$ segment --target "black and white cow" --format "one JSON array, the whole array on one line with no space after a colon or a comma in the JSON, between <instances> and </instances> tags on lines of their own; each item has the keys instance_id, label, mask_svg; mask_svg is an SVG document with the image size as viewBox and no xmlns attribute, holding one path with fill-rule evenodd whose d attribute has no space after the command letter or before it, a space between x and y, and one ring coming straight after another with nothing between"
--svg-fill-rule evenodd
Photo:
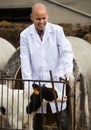
<instances>
[{"instance_id":1,"label":"black and white cow","mask_svg":"<svg viewBox=\"0 0 91 130\"><path fill-rule=\"evenodd\" d=\"M45 100L46 102L49 101L53 101L54 99L54 93L57 99L57 92L55 91L51 88L50 87L48 88L45 86L42 87L36 84L33 84L32 86L34 90L30 97L27 95L24 95L24 90L12 89L7 87L7 85L2 85L1 83L0 88L0 115L5 116L5 114L8 118L9 123L11 127L11 128L15 129L19 128L18 129L26 128L25 129L33 130L32 123L33 125L33 117L38 108L40 107L42 102ZM30 101L28 100L28 96L30 99ZM29 119L28 117L29 115ZM22 121L23 119L23 123Z\"/></svg>"}]
</instances>

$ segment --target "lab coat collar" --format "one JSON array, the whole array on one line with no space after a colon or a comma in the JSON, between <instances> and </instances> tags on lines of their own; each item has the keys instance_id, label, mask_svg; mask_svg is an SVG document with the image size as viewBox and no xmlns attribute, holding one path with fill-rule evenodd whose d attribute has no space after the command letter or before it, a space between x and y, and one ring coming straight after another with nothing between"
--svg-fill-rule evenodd
<instances>
[{"instance_id":1,"label":"lab coat collar","mask_svg":"<svg viewBox=\"0 0 91 130\"><path fill-rule=\"evenodd\" d=\"M30 27L30 31L29 32L31 36L34 40L35 41L36 39L39 43L40 41L40 39L35 28L34 24L33 23Z\"/></svg>"},{"instance_id":2,"label":"lab coat collar","mask_svg":"<svg viewBox=\"0 0 91 130\"><path fill-rule=\"evenodd\" d=\"M39 37L35 28L34 24L33 23L30 27L30 35L34 38L32 39L39 41L37 42L41 42L40 38ZM50 26L50 23L47 22L44 32L43 42L45 42L48 38L49 36L50 38L50 32L51 34L52 30Z\"/></svg>"},{"instance_id":3,"label":"lab coat collar","mask_svg":"<svg viewBox=\"0 0 91 130\"><path fill-rule=\"evenodd\" d=\"M48 39L49 38L52 31L52 30L49 23L47 22L45 29L44 36L44 40L43 38L44 41Z\"/></svg>"}]
</instances>

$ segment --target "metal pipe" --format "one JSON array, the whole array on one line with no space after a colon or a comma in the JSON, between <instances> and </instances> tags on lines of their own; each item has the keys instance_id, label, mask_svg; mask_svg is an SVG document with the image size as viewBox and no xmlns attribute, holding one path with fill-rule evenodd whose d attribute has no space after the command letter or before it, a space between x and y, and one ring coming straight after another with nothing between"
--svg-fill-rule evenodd
<instances>
[{"instance_id":1,"label":"metal pipe","mask_svg":"<svg viewBox=\"0 0 91 130\"><path fill-rule=\"evenodd\" d=\"M51 2L52 3L67 9L79 14L80 14L87 17L91 18L91 14L81 11L66 5L61 2L58 2L54 0L45 0Z\"/></svg>"},{"instance_id":2,"label":"metal pipe","mask_svg":"<svg viewBox=\"0 0 91 130\"><path fill-rule=\"evenodd\" d=\"M54 97L55 105L57 113L57 122L58 130L61 130L60 121L60 116L58 112L58 106L55 94L54 92ZM52 87L55 92L55 89L53 79L52 71L50 71L50 75L52 86Z\"/></svg>"}]
</instances>

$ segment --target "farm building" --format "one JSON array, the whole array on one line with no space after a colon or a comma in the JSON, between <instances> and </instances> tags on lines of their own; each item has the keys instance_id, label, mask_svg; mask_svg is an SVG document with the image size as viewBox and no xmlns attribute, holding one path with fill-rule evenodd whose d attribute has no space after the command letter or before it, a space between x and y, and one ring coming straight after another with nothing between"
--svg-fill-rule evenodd
<instances>
[{"instance_id":1,"label":"farm building","mask_svg":"<svg viewBox=\"0 0 91 130\"><path fill-rule=\"evenodd\" d=\"M21 0L17 1L11 0L3 0L5 1L0 0L0 9L1 13L0 14L0 18L1 20L5 19L5 15L6 17L6 19L10 19L11 21L15 21L12 19L16 19L17 17L18 21L20 17L21 19L21 23L24 20L26 19L29 20L29 15L27 14L31 12L31 8L34 3L39 2L40 2L46 5L47 9L48 9L49 21L55 23L59 24L60 23L65 23L80 24L78 23L83 24L91 24L91 7L90 9L91 1L89 0L80 0L79 2L75 0L68 0L70 1L66 0L32 0L34 1L28 0ZM6 8L6 12L5 10ZM25 19L24 18L25 16Z\"/></svg>"},{"instance_id":2,"label":"farm building","mask_svg":"<svg viewBox=\"0 0 91 130\"><path fill-rule=\"evenodd\" d=\"M73 48L75 62L74 63L74 73L76 80L76 98L79 99L80 96L80 103L79 105L78 103L78 99L76 104L77 105L76 114L76 123L77 125L79 121L82 124L80 124L83 129L89 130L90 128L90 108L89 104L91 103L90 100L90 86L91 76L89 72L89 71L91 68L91 63L89 59L91 58L90 56L90 52L91 48L90 44L85 41L85 40L75 37L67 37L71 43ZM17 48L15 52L12 55L5 66L3 70L4 74L4 77L7 77L17 79L21 79L21 70L20 63L19 52L19 48ZM22 89L23 84L20 81L19 87ZM15 88L17 88L17 82L15 82L14 87ZM82 114L81 113L79 118L79 113L79 112L83 113ZM82 95L83 98L81 98ZM84 59L85 57L85 61ZM87 64L88 62L88 66ZM79 76L81 75L81 77ZM79 78L80 77L80 80Z\"/></svg>"},{"instance_id":3,"label":"farm building","mask_svg":"<svg viewBox=\"0 0 91 130\"><path fill-rule=\"evenodd\" d=\"M26 18L28 20L28 24L30 22L29 15L30 14L32 5L37 2L40 2L45 4L48 10L49 14L49 21L55 23L59 24L62 23L68 23L76 25L79 27L80 23L82 25L91 25L91 9L90 4L91 6L91 2L90 0L84 1L86 0L80 0L79 3L75 0L47 0L32 0L34 1L26 0L21 0L17 1L13 0L3 0L5 1L0 0L0 12L1 10L0 17L0 21L1 21L5 20L14 22L20 19L22 20L18 22L26 22ZM90 130L91 128L91 100L91 88L90 90L91 82L91 76L90 72L91 68L91 63L90 61L91 57L90 52L91 54L91 45L87 42L84 40L77 37L69 36L67 36L72 45L74 54L74 73L76 81L75 84L75 91L76 97L74 101L74 90L72 90L72 94L73 94L72 100L70 100L71 104L71 107L70 105L72 111L70 120L71 122L71 129L74 130L82 129L85 130ZM20 89L23 89L23 83L21 79L21 69L20 60L19 53L20 55L20 50L19 45L16 49L10 42L2 38L0 38L0 52L1 56L0 61L0 69L4 73L1 73L0 78L1 78L0 83L3 83L2 76L8 81L10 81L6 84L12 86L16 89L18 85ZM13 83L10 79L15 79ZM75 106L76 109L73 108L72 105ZM20 11L22 13L17 13ZM12 14L11 12L13 12L13 16ZM17 82L19 79L19 83ZM13 102L13 98L12 96L12 100ZM17 121L17 125L18 127L18 123ZM6 129L8 128L6 125ZM24 14L25 12L25 15L21 15ZM3 119L6 120L6 118ZM27 17L26 15L27 12ZM7 30L7 25L6 28ZM9 78L8 80L6 79ZM13 121L13 116L12 119Z\"/></svg>"}]
</instances>

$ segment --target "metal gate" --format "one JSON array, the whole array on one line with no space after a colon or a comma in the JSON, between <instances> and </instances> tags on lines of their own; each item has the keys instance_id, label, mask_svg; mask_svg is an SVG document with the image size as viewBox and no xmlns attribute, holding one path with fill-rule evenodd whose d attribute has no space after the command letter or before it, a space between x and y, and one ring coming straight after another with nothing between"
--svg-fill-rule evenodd
<instances>
[{"instance_id":1,"label":"metal gate","mask_svg":"<svg viewBox=\"0 0 91 130\"><path fill-rule=\"evenodd\" d=\"M27 114L26 111L26 106L29 104L30 100L29 92L27 96L25 95L23 87L23 83L27 81L29 86L31 82L35 82L34 83L39 85L40 88L41 84L51 83L52 84L52 88L55 92L55 83L63 84L63 90L66 85L67 101L67 107L69 119L70 125L70 130L75 130L77 129L79 120L80 120L80 115L82 114L79 114L79 119L77 114L78 113L77 109L76 111L77 102L79 102L79 112L82 112L81 111L81 93L79 94L76 93L76 88L75 86L71 91L69 84L67 80L60 77L59 80L60 81L54 81L52 75L51 71L50 74L50 81L46 80L25 80L19 79L3 78L3 75L0 79L0 130L25 130L23 129L29 130L27 129L32 130L31 126L33 117L35 113L36 112L32 112L32 114ZM58 127L57 123L56 123L58 120L58 114L57 115L56 121L55 120L55 116L53 120L50 116L43 116L43 126L44 130L60 130ZM55 95L54 96L54 100L56 108L57 113L59 113L58 112L57 101ZM76 87L76 84L80 83L80 79L76 79L76 81L75 85ZM63 93L62 95L62 99L61 104L63 101ZM15 84L17 84L17 88L13 88L15 87ZM42 111L43 107L41 104L41 109ZM63 92L64 94L64 89ZM76 95L77 94L77 97ZM42 101L41 102L42 104Z\"/></svg>"}]
</instances>

